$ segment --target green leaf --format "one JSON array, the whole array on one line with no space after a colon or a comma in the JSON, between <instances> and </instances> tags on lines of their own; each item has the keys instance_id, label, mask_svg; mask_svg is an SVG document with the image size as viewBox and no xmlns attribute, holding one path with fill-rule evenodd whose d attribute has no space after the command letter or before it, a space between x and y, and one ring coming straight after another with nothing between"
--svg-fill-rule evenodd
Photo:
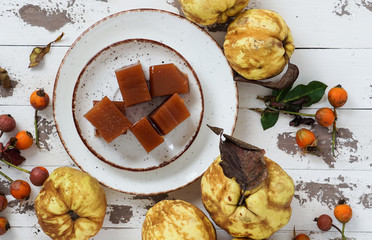
<instances>
[{"instance_id":1,"label":"green leaf","mask_svg":"<svg viewBox=\"0 0 372 240\"><path fill-rule=\"evenodd\" d=\"M300 84L290 91L288 93L284 99L284 103L294 101L306 96L307 96L311 99L307 102L306 106L309 106L314 103L319 101L322 97L327 86L323 83L318 81L313 81L306 85Z\"/></svg>"},{"instance_id":2,"label":"green leaf","mask_svg":"<svg viewBox=\"0 0 372 240\"><path fill-rule=\"evenodd\" d=\"M276 97L276 102L280 102L281 101L285 98L289 91L290 91L291 87L289 87L279 90L273 90L273 91L272 95Z\"/></svg>"},{"instance_id":3,"label":"green leaf","mask_svg":"<svg viewBox=\"0 0 372 240\"><path fill-rule=\"evenodd\" d=\"M266 110L262 112L261 117L261 124L264 130L268 129L274 126L276 123L279 117L279 112L275 112L267 111L267 108Z\"/></svg>"},{"instance_id":4,"label":"green leaf","mask_svg":"<svg viewBox=\"0 0 372 240\"><path fill-rule=\"evenodd\" d=\"M307 107L315 103L319 102L322 98L324 94L327 87L327 85L323 83L316 81L312 81L314 82L310 82L308 85L309 88L315 89L317 90L312 91L308 96L310 99L311 100L304 105L306 107Z\"/></svg>"},{"instance_id":5,"label":"green leaf","mask_svg":"<svg viewBox=\"0 0 372 240\"><path fill-rule=\"evenodd\" d=\"M282 90L274 89L272 92L272 96L277 97L281 91Z\"/></svg>"}]
</instances>

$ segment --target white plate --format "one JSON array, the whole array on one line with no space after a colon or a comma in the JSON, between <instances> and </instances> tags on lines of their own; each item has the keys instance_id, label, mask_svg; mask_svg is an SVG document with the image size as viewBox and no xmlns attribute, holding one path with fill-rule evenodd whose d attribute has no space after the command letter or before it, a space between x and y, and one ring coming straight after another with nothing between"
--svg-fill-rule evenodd
<instances>
[{"instance_id":1,"label":"white plate","mask_svg":"<svg viewBox=\"0 0 372 240\"><path fill-rule=\"evenodd\" d=\"M59 136L67 152L78 166L109 188L128 193L142 195L149 195L168 192L178 189L192 182L202 175L219 153L219 138L205 124L225 128L225 133L232 134L236 122L238 107L238 101L236 84L233 80L232 71L220 48L210 35L197 26L184 18L172 13L159 10L145 9L139 9L117 13L101 20L85 31L73 44L66 54L61 64L56 77L54 89L53 104L54 116ZM200 82L203 93L204 103L204 111L200 129L193 142L188 148L178 159L163 167L148 171L131 171L118 168L100 160L89 150L81 139L75 125L73 115L73 94L75 86L80 74L91 58L108 46L127 39L148 39L159 42L175 50L184 57L194 70Z\"/></svg>"},{"instance_id":2,"label":"white plate","mask_svg":"<svg viewBox=\"0 0 372 240\"><path fill-rule=\"evenodd\" d=\"M128 39L108 46L93 57L83 69L76 84L73 99L73 111L75 123L81 138L89 150L101 160L119 168L135 171L147 171L162 167L177 159L185 152L192 143L199 131L203 114L203 96L199 80L188 62L176 51L161 43L146 39ZM106 96L112 100L123 101L114 71L137 62L141 63L146 79L149 79L149 66L170 63L176 64L177 68L188 76L189 86L189 93L180 94L190 113L189 117L169 133L164 136L164 142L148 154L130 130L109 143L100 137L97 137L95 129L84 116L92 107L94 100L99 100ZM163 97L156 97L149 101L126 108L126 116L133 123L150 114L158 106L168 98L168 95Z\"/></svg>"}]
</instances>

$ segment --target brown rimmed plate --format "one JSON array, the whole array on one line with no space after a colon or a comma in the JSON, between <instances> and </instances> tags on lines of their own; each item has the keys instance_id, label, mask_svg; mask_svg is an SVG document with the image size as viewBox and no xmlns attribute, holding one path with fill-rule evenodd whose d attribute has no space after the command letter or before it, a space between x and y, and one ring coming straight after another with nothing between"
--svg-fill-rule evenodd
<instances>
[{"instance_id":1,"label":"brown rimmed plate","mask_svg":"<svg viewBox=\"0 0 372 240\"><path fill-rule=\"evenodd\" d=\"M238 100L236 84L233 80L232 71L221 49L211 36L199 27L184 18L169 12L150 9L138 9L117 13L101 20L89 28L75 41L67 52L59 68L55 81L53 101L54 118L60 138L66 150L73 160L82 170L87 172L107 187L120 191L133 194L144 195L158 194L175 190L187 185L202 175L219 153L218 145L219 141L218 137L210 131L206 124L220 127L225 129L225 133L232 134L235 127L238 109ZM73 95L76 83L80 74L91 59L98 53L108 46L129 39L146 39L162 43L178 52L189 63L199 80L203 94L204 104L204 110L199 131L192 143L176 160L160 168L148 171L130 171L113 166L101 160L89 150L82 140L76 127L73 116Z\"/></svg>"},{"instance_id":2,"label":"brown rimmed plate","mask_svg":"<svg viewBox=\"0 0 372 240\"><path fill-rule=\"evenodd\" d=\"M203 98L201 86L195 72L187 61L175 50L159 42L146 39L129 39L109 45L93 57L83 69L75 85L73 96L73 115L76 127L81 139L88 149L99 159L113 166L130 171L147 171L162 167L176 160L186 151L198 134L203 116ZM169 133L163 136L165 141L148 154L130 130L109 143L102 138L98 136L94 128L84 116L93 106L93 102L101 99L105 96L114 101L123 101L115 75L115 70L139 61L146 76L149 80L149 66L171 63L175 64L177 68L188 76L189 84L189 93L180 94L190 113L189 117ZM126 108L125 113L128 119L133 123L148 115L166 100L167 96L162 97L156 97L149 101Z\"/></svg>"}]
</instances>

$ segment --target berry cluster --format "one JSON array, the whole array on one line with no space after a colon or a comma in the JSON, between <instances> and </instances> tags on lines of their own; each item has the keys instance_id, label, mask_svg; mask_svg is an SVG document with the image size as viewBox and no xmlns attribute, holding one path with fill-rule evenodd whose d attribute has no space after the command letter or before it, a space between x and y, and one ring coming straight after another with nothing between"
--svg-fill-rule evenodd
<instances>
[{"instance_id":1,"label":"berry cluster","mask_svg":"<svg viewBox=\"0 0 372 240\"><path fill-rule=\"evenodd\" d=\"M350 206L346 204L344 200L340 200L338 205L335 207L334 212L333 212L336 219L341 223L342 223L342 229L338 228L337 226L333 224L333 220L332 219L329 215L325 214L321 215L313 220L316 221L318 228L323 231L329 231L333 226L337 231L341 232L342 240L346 240L345 233L344 235L345 230L345 226L347 222L349 222L352 217L352 210Z\"/></svg>"},{"instance_id":2,"label":"berry cluster","mask_svg":"<svg viewBox=\"0 0 372 240\"><path fill-rule=\"evenodd\" d=\"M333 224L333 219L327 214L323 214L318 217L314 218L314 220L316 223L319 229L323 231L329 231L332 227L339 231L342 237L342 240L346 240L345 233L345 227L346 223L350 221L352 217L352 208L348 205L346 204L345 200L340 200L334 209L333 213L334 213L335 218L341 223L342 223L342 229ZM293 240L310 240L310 237L303 233L301 233L297 235L296 234L295 229L294 231L294 235Z\"/></svg>"},{"instance_id":3,"label":"berry cluster","mask_svg":"<svg viewBox=\"0 0 372 240\"><path fill-rule=\"evenodd\" d=\"M336 109L342 106L346 103L348 96L346 90L341 87L341 85L337 85L331 89L328 93L328 99L329 103L333 106L333 110L329 108L321 108L317 111L315 115L311 114L306 114L306 116L311 116L315 117L315 121L321 126L328 127L333 125L332 144L332 152L335 157L334 151L335 149L335 140L337 132L336 124L337 118L337 114ZM306 152L310 152L313 153L317 151L317 139L312 131L304 128L302 128L297 131L296 136L296 142L298 146Z\"/></svg>"},{"instance_id":4,"label":"berry cluster","mask_svg":"<svg viewBox=\"0 0 372 240\"><path fill-rule=\"evenodd\" d=\"M30 148L34 142L33 135L28 131L23 130L18 132L15 136L11 138L5 146L0 141L0 161L8 165L26 173L29 174L29 178L31 183L36 186L42 186L49 176L49 172L46 168L39 166L34 168L30 171L18 166L26 160L21 154L20 150L24 150ZM9 186L10 193L14 198L22 201L28 199L31 193L31 188L28 182L20 179L14 180L4 173L5 172L0 171L0 175L10 181L10 188ZM30 97L30 104L35 110L35 141L38 148L39 144L37 124L37 111L45 109L49 103L49 97L42 88L33 92ZM16 127L16 120L9 114L2 114L0 117L0 137L2 137L3 133L13 131ZM8 220L4 217L0 217L0 235L5 234L10 227ZM0 212L6 208L8 204L7 198L4 194L0 193Z\"/></svg>"}]
</instances>

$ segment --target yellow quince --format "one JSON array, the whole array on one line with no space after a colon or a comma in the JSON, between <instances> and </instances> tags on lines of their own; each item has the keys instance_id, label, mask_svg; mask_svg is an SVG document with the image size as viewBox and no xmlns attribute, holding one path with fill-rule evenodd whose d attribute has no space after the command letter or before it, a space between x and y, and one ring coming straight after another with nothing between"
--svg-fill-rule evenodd
<instances>
[{"instance_id":1,"label":"yellow quince","mask_svg":"<svg viewBox=\"0 0 372 240\"><path fill-rule=\"evenodd\" d=\"M293 53L295 48L292 35L290 29L287 25L282 17L277 13L273 11L264 9L251 9L243 12L229 25L223 46L225 55L230 64L233 69L246 79L259 80L270 78L275 76L283 71Z\"/></svg>"},{"instance_id":2,"label":"yellow quince","mask_svg":"<svg viewBox=\"0 0 372 240\"><path fill-rule=\"evenodd\" d=\"M186 17L190 20L196 23L203 25L211 25L215 23L224 23L231 17L238 15L248 4L250 0L180 0L181 7Z\"/></svg>"},{"instance_id":3,"label":"yellow quince","mask_svg":"<svg viewBox=\"0 0 372 240\"><path fill-rule=\"evenodd\" d=\"M268 175L266 179L256 187L248 191L243 191L235 178L229 178L224 175L223 169L220 164L223 161L219 155L203 175L201 183L202 197L202 201L206 209L215 223L234 237L238 238L259 239L266 239L279 229L289 222L291 215L291 203L294 193L294 184L292 179L278 164L264 156Z\"/></svg>"}]
</instances>

